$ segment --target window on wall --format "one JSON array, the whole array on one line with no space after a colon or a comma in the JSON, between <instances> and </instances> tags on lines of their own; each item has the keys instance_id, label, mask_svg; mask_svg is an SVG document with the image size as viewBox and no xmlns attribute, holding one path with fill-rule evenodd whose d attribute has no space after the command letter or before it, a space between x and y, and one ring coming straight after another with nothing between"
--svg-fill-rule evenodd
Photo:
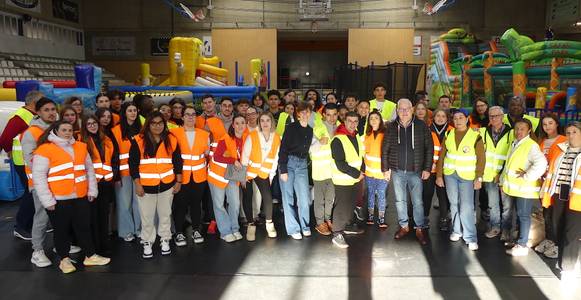
<instances>
[{"instance_id":1,"label":"window on wall","mask_svg":"<svg viewBox=\"0 0 581 300\"><path fill-rule=\"evenodd\" d=\"M19 35L26 38L43 40L69 44L80 46L84 46L84 35L82 31L75 29L34 19L28 22L23 22L18 15L5 14L0 12L0 34L4 34L17 36Z\"/></svg>"}]
</instances>

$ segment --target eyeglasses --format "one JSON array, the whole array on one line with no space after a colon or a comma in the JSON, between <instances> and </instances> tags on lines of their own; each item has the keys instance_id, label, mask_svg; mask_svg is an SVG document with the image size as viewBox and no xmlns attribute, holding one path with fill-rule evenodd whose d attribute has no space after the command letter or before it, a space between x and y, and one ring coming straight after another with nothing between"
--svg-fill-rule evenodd
<instances>
[{"instance_id":1,"label":"eyeglasses","mask_svg":"<svg viewBox=\"0 0 581 300\"><path fill-rule=\"evenodd\" d=\"M98 125L98 123L94 122L88 122L86 123L87 127L99 126Z\"/></svg>"},{"instance_id":2,"label":"eyeglasses","mask_svg":"<svg viewBox=\"0 0 581 300\"><path fill-rule=\"evenodd\" d=\"M194 113L185 113L184 116L186 117L190 117L191 118L196 117L196 114Z\"/></svg>"},{"instance_id":3,"label":"eyeglasses","mask_svg":"<svg viewBox=\"0 0 581 300\"><path fill-rule=\"evenodd\" d=\"M497 114L495 115L490 115L489 117L490 119L502 117L505 115L501 114Z\"/></svg>"},{"instance_id":4,"label":"eyeglasses","mask_svg":"<svg viewBox=\"0 0 581 300\"><path fill-rule=\"evenodd\" d=\"M164 126L164 122L162 121L158 122L150 122L150 125L153 126Z\"/></svg>"}]
</instances>

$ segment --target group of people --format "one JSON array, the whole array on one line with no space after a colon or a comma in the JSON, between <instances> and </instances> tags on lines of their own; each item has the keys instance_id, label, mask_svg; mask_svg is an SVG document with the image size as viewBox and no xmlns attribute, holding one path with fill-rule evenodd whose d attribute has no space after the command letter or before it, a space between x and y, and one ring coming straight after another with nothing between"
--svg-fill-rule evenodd
<instances>
[{"instance_id":1,"label":"group of people","mask_svg":"<svg viewBox=\"0 0 581 300\"><path fill-rule=\"evenodd\" d=\"M578 259L581 230L581 182L579 158L581 151L581 122L568 123L563 136L558 116L548 114L540 120L525 114L525 101L518 96L510 100L507 114L501 106L488 107L488 101L478 98L471 113L452 107L451 97L441 96L436 109L430 111L427 95L419 91L412 100L403 98L396 103L386 99L386 86L380 83L373 87L374 100L365 100L351 94L342 99L331 93L322 98L316 90L307 90L301 102L294 91L288 90L282 95L276 90L235 101L224 96L218 105L212 94L201 97L201 113L178 98L157 107L149 95L136 95L130 102L118 91L98 95L95 100L96 111L87 111L79 98L71 98L57 111L57 104L34 90L27 95L25 104L9 121L0 139L0 147L10 153L20 177L29 189L21 199L14 236L32 241L33 251L31 262L41 268L52 264L44 252L47 231L54 230L54 243L63 273L76 271L68 254L83 251L86 266L108 264L111 251L109 233L115 228L119 237L128 243L140 238L144 258L154 257L153 245L159 235L161 255L171 254L171 240L179 247L187 246L189 235L195 244L204 243L205 234L218 232L225 242L256 240L257 226L264 224L268 238L276 238L278 234L273 220L273 202L281 199L286 234L296 240L311 236L311 227L324 236L332 236L332 244L340 248L349 247L344 235L362 234L364 224L387 228L388 189L393 188L398 227L393 238L402 239L413 230L421 246L428 244L429 219L434 192L438 198L439 230L448 231L452 242L463 240L471 251L478 250L477 225L480 215L489 214L486 238L500 237L512 256L527 255L532 212L536 203L543 203L547 239L534 249L558 261L558 267L564 272L573 272ZM310 217L311 204L314 212L314 223ZM208 222L207 232L201 227Z\"/></svg>"}]
</instances>

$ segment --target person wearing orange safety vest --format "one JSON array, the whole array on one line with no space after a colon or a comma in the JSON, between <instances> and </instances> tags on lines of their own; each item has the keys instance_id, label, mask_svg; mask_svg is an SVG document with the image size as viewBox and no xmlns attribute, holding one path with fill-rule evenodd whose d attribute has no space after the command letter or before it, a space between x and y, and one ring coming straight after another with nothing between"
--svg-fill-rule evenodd
<instances>
[{"instance_id":1,"label":"person wearing orange safety vest","mask_svg":"<svg viewBox=\"0 0 581 300\"><path fill-rule=\"evenodd\" d=\"M114 183L113 185L114 174L119 171L112 166L118 166L118 154L112 140L106 136L96 116L91 115L83 118L82 122L82 126L78 140L86 144L88 152L93 162L93 166L98 184L98 197L90 204L91 212L91 229L96 253L100 255L106 256L110 253L109 230L109 208L110 204L115 202Z\"/></svg>"},{"instance_id":2,"label":"person wearing orange safety vest","mask_svg":"<svg viewBox=\"0 0 581 300\"><path fill-rule=\"evenodd\" d=\"M233 118L232 124L227 133L218 144L216 151L210 161L208 172L208 181L211 193L216 222L222 239L229 243L239 240L243 238L239 231L239 225L238 220L240 205L240 193L239 182L231 180L225 178L228 166L232 165L235 170L240 171L243 167L240 161L242 148L245 140L244 133L246 126L246 121L243 116L239 115ZM229 207L226 209L224 203L225 197Z\"/></svg>"},{"instance_id":3,"label":"person wearing orange safety vest","mask_svg":"<svg viewBox=\"0 0 581 300\"><path fill-rule=\"evenodd\" d=\"M253 207L252 186L253 182L258 187L262 200L266 222L266 229L268 237L273 238L277 237L277 233L272 219L273 211L273 206L271 190L271 183L276 173L278 162L278 153L281 142L280 136L275 132L274 123L275 125L274 117L268 112L262 112L259 117L259 130L251 131L244 143L241 162L243 166L247 166L247 178L248 182L243 187L247 192L243 198L243 208L248 221L248 224L246 237L248 241L255 241L256 226L253 221Z\"/></svg>"},{"instance_id":4,"label":"person wearing orange safety vest","mask_svg":"<svg viewBox=\"0 0 581 300\"><path fill-rule=\"evenodd\" d=\"M0 137L0 149L5 151L11 158L16 172L24 189L23 193L18 200L19 204L18 212L15 217L15 223L13 236L24 240L31 240L31 232L35 210L32 196L27 186L27 178L24 165L24 159L20 142L21 136L29 126L32 120L36 114L35 109L35 103L44 95L40 92L34 90L27 93L25 100L25 105L16 110L10 117Z\"/></svg>"},{"instance_id":5,"label":"person wearing orange safety vest","mask_svg":"<svg viewBox=\"0 0 581 300\"><path fill-rule=\"evenodd\" d=\"M367 186L368 204L368 214L367 225L374 225L374 220L375 202L377 197L378 214L377 225L381 228L389 227L385 221L385 212L387 207L386 198L388 183L385 179L381 167L381 154L385 128L381 115L376 109L367 116L368 123L364 135L364 148L365 154L364 158L365 170L365 178Z\"/></svg>"},{"instance_id":6,"label":"person wearing orange safety vest","mask_svg":"<svg viewBox=\"0 0 581 300\"><path fill-rule=\"evenodd\" d=\"M541 178L546 171L547 165L546 159L536 142L530 136L533 127L528 119L520 119L515 122L514 133L515 139L509 151L502 174L500 177L499 184L502 188L503 193L502 197L509 197L515 204L519 225L519 236L515 246L505 252L512 256L524 256L528 255L529 249L527 246L531 223L531 216L533 204L540 198Z\"/></svg>"},{"instance_id":7,"label":"person wearing orange safety vest","mask_svg":"<svg viewBox=\"0 0 581 300\"><path fill-rule=\"evenodd\" d=\"M160 238L161 254L166 255L171 254L170 242L172 238L171 225L172 203L174 195L181 190L183 161L177 139L170 133L165 120L159 110L150 113L144 124L141 134L137 135L131 142L129 165L130 172L139 204L142 228L140 237L143 248L142 258L153 258L153 245L156 239L156 229L155 224L157 219L157 234Z\"/></svg>"},{"instance_id":8,"label":"person wearing orange safety vest","mask_svg":"<svg viewBox=\"0 0 581 300\"><path fill-rule=\"evenodd\" d=\"M429 126L431 133L433 144L433 160L430 177L427 180L423 181L423 190L422 194L424 206L424 214L428 215L432 205L432 199L435 191L438 201L438 205L434 207L439 209L440 218L439 219L439 227L440 231L448 231L449 227L448 212L449 205L445 187L440 187L435 184L436 176L436 165L441 157L440 153L442 149L442 144L444 139L447 134L453 127L448 124L448 114L444 109L436 108L432 114L432 121Z\"/></svg>"},{"instance_id":9,"label":"person wearing orange safety vest","mask_svg":"<svg viewBox=\"0 0 581 300\"><path fill-rule=\"evenodd\" d=\"M206 158L209 152L210 137L208 132L201 129L195 128L196 112L193 107L189 106L183 110L182 116L182 120L183 127L170 129L171 134L176 138L180 149L183 162L182 181L182 186L180 192L174 196L172 214L176 233L175 236L175 242L178 247L187 246L185 222L185 216L189 209L192 229L192 240L197 244L204 242L200 227L201 209L201 202L206 191L207 183L207 163Z\"/></svg>"},{"instance_id":10,"label":"person wearing orange safety vest","mask_svg":"<svg viewBox=\"0 0 581 300\"><path fill-rule=\"evenodd\" d=\"M28 188L30 189L34 202L35 211L31 233L33 254L32 252L31 262L38 267L46 267L52 264L44 252L44 243L46 238L46 234L49 224L49 218L42 204L34 187L32 177L32 167L33 153L37 146L37 142L46 129L57 120L57 110L55 102L47 98L43 97L37 101L35 107L37 115L30 123L29 127L21 136L20 142L22 146L22 150L24 161L26 174L28 179Z\"/></svg>"},{"instance_id":11,"label":"person wearing orange safety vest","mask_svg":"<svg viewBox=\"0 0 581 300\"><path fill-rule=\"evenodd\" d=\"M552 234L556 237L555 242L558 247L556 251L558 258L557 267L561 269L561 280L565 281L575 276L575 266L579 259L581 234L581 122L571 122L565 129L567 141L558 144L555 154L549 162L549 170L541 190L542 204L544 208L551 208Z\"/></svg>"},{"instance_id":12,"label":"person wearing orange safety vest","mask_svg":"<svg viewBox=\"0 0 581 300\"><path fill-rule=\"evenodd\" d=\"M73 125L63 120L60 120L52 124L39 139L37 148L34 153L32 169L32 173L34 188L42 205L46 210L54 229L54 240L56 251L60 258L59 267L64 274L77 270L69 258L69 253L71 245L72 231L84 251L85 258L83 262L84 266L107 265L111 259L96 254L91 236L90 223L90 202L94 201L98 194L97 184L92 160L88 153L86 144L74 140L73 135Z\"/></svg>"},{"instance_id":13,"label":"person wearing orange safety vest","mask_svg":"<svg viewBox=\"0 0 581 300\"><path fill-rule=\"evenodd\" d=\"M121 119L120 123L111 129L119 150L118 162L119 178L115 178L116 207L118 236L127 242L131 242L140 234L141 228L141 222L139 206L130 174L129 167L129 155L132 138L141 131L142 125L138 118L138 113L137 106L131 102L126 102L122 104L120 113Z\"/></svg>"},{"instance_id":14,"label":"person wearing orange safety vest","mask_svg":"<svg viewBox=\"0 0 581 300\"><path fill-rule=\"evenodd\" d=\"M541 121L540 136L539 145L545 156L549 162L553 161L556 155L560 154L559 144L566 142L567 138L563 135L561 135L562 130L559 121L559 116L553 113L549 113L544 115ZM553 206L543 208L543 215L545 223L545 239L538 244L534 249L537 252L541 253L549 258L558 258L558 246L555 242L558 237L553 233L557 230L552 228L552 224Z\"/></svg>"}]
</instances>

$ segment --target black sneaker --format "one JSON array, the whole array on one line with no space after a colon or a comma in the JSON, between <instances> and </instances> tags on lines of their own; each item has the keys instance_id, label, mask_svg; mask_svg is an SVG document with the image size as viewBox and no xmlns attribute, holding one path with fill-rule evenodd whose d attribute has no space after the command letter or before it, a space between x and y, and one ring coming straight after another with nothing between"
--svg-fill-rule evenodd
<instances>
[{"instance_id":1,"label":"black sneaker","mask_svg":"<svg viewBox=\"0 0 581 300\"><path fill-rule=\"evenodd\" d=\"M444 219L440 219L439 224L440 231L448 231L449 229L448 221L445 217Z\"/></svg>"},{"instance_id":2,"label":"black sneaker","mask_svg":"<svg viewBox=\"0 0 581 300\"><path fill-rule=\"evenodd\" d=\"M357 219L362 222L365 221L365 212L364 212L362 207L357 207L354 209L354 213Z\"/></svg>"},{"instance_id":3,"label":"black sneaker","mask_svg":"<svg viewBox=\"0 0 581 300\"><path fill-rule=\"evenodd\" d=\"M353 223L354 224L350 224L346 225L343 231L345 234L350 235L355 235L364 233L364 230L360 228L357 224Z\"/></svg>"},{"instance_id":4,"label":"black sneaker","mask_svg":"<svg viewBox=\"0 0 581 300\"><path fill-rule=\"evenodd\" d=\"M374 215L372 214L371 213L368 217L367 221L367 225L373 225L374 223Z\"/></svg>"},{"instance_id":5,"label":"black sneaker","mask_svg":"<svg viewBox=\"0 0 581 300\"><path fill-rule=\"evenodd\" d=\"M26 241L31 241L31 234L23 230L16 228L15 228L13 232L13 236L17 238L19 238Z\"/></svg>"}]
</instances>

